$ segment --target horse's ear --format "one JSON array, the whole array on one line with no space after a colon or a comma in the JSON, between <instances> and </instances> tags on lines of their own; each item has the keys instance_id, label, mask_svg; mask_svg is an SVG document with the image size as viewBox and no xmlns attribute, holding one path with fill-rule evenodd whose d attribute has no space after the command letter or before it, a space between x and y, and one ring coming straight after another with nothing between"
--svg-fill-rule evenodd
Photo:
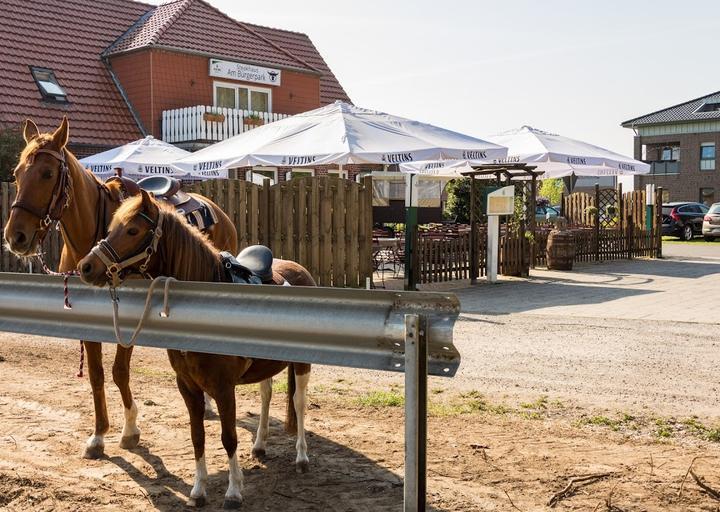
<instances>
[{"instance_id":1,"label":"horse's ear","mask_svg":"<svg viewBox=\"0 0 720 512\"><path fill-rule=\"evenodd\" d=\"M150 193L143 189L141 189L142 205L143 209L148 213L153 214L157 211L158 207L153 197Z\"/></svg>"},{"instance_id":2,"label":"horse's ear","mask_svg":"<svg viewBox=\"0 0 720 512\"><path fill-rule=\"evenodd\" d=\"M28 143L39 135L39 130L36 124L30 119L26 119L23 126L23 136L26 143Z\"/></svg>"},{"instance_id":3,"label":"horse's ear","mask_svg":"<svg viewBox=\"0 0 720 512\"><path fill-rule=\"evenodd\" d=\"M69 125L68 121L67 116L63 116L63 119L60 125L57 129L53 134L52 138L54 144L58 150L62 150L66 145L68 141L69 131Z\"/></svg>"}]
</instances>

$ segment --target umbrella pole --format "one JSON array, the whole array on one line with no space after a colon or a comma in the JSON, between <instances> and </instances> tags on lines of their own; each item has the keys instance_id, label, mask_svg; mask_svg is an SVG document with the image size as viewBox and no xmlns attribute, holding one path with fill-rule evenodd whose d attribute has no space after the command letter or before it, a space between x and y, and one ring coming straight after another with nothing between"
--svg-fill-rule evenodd
<instances>
[{"instance_id":1,"label":"umbrella pole","mask_svg":"<svg viewBox=\"0 0 720 512\"><path fill-rule=\"evenodd\" d=\"M416 249L418 218L417 205L417 200L414 196L414 185L413 174L406 175L405 216L405 253L404 290L415 291L417 286L416 277L416 270L413 264L415 260L414 255Z\"/></svg>"}]
</instances>

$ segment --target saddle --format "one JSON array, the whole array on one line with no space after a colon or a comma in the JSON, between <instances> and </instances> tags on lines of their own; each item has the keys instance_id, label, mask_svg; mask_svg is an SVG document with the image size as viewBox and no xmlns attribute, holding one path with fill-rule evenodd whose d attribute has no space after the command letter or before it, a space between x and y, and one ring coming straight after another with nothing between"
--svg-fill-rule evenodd
<instances>
[{"instance_id":1,"label":"saddle","mask_svg":"<svg viewBox=\"0 0 720 512\"><path fill-rule=\"evenodd\" d=\"M127 177L110 177L106 182L117 181L121 183L126 196L130 197L139 194L141 189L153 194L155 198L170 204L175 208L177 212L185 216L189 223L197 227L203 232L219 221L208 204L182 191L180 181L172 177L164 176L152 176L141 179L137 183Z\"/></svg>"},{"instance_id":2,"label":"saddle","mask_svg":"<svg viewBox=\"0 0 720 512\"><path fill-rule=\"evenodd\" d=\"M273 257L272 252L268 247L261 245L254 245L243 249L236 258L228 252L221 252L222 263L225 274L224 279L227 282L251 284L260 284L272 282L273 276L272 267Z\"/></svg>"}]
</instances>

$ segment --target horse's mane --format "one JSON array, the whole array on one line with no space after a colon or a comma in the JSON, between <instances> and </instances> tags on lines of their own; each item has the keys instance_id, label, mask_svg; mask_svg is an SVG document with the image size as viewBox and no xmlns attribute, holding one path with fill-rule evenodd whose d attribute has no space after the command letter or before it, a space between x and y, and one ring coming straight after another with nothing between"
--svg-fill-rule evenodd
<instances>
[{"instance_id":1,"label":"horse's mane","mask_svg":"<svg viewBox=\"0 0 720 512\"><path fill-rule=\"evenodd\" d=\"M153 202L164 214L161 237L158 244L158 252L155 256L153 265L156 273L181 280L192 281L212 281L216 279L220 258L218 251L210 241L207 236L189 224L184 216L176 212L172 206L153 200ZM124 201L115 213L108 230L112 231L118 224L126 223L142 211L142 196L135 196Z\"/></svg>"}]
</instances>

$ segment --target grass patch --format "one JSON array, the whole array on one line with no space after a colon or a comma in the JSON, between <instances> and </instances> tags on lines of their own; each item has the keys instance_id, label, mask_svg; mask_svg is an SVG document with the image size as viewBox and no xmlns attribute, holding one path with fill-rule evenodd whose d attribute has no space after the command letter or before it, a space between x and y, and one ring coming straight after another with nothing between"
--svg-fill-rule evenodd
<instances>
[{"instance_id":1,"label":"grass patch","mask_svg":"<svg viewBox=\"0 0 720 512\"><path fill-rule=\"evenodd\" d=\"M520 408L527 410L544 411L548 409L549 401L547 396L541 395L536 401L532 402L528 402L520 403Z\"/></svg>"},{"instance_id":2,"label":"grass patch","mask_svg":"<svg viewBox=\"0 0 720 512\"><path fill-rule=\"evenodd\" d=\"M671 424L665 419L660 418L655 420L655 427L656 425L655 433L656 437L663 439L668 439L673 437L673 429Z\"/></svg>"},{"instance_id":3,"label":"grass patch","mask_svg":"<svg viewBox=\"0 0 720 512\"><path fill-rule=\"evenodd\" d=\"M132 367L132 371L137 374L147 377L156 378L175 380L175 374L173 371L163 370L153 368L145 367Z\"/></svg>"},{"instance_id":4,"label":"grass patch","mask_svg":"<svg viewBox=\"0 0 720 512\"><path fill-rule=\"evenodd\" d=\"M374 391L361 395L356 399L356 403L364 407L399 407L404 406L404 396L398 392L392 391Z\"/></svg>"},{"instance_id":5,"label":"grass patch","mask_svg":"<svg viewBox=\"0 0 720 512\"><path fill-rule=\"evenodd\" d=\"M615 418L602 415L598 415L582 418L576 422L576 426L580 427L584 426L607 427L614 431L619 431L625 429L638 430L639 427L636 416L625 413Z\"/></svg>"},{"instance_id":6,"label":"grass patch","mask_svg":"<svg viewBox=\"0 0 720 512\"><path fill-rule=\"evenodd\" d=\"M685 420L682 423L688 430L691 433L702 439L712 442L719 443L720 441L720 427L708 427L698 420L696 416Z\"/></svg>"},{"instance_id":7,"label":"grass patch","mask_svg":"<svg viewBox=\"0 0 720 512\"><path fill-rule=\"evenodd\" d=\"M272 392L275 393L287 393L288 389L288 387L287 380L281 380L279 381L274 381L272 387Z\"/></svg>"}]
</instances>

